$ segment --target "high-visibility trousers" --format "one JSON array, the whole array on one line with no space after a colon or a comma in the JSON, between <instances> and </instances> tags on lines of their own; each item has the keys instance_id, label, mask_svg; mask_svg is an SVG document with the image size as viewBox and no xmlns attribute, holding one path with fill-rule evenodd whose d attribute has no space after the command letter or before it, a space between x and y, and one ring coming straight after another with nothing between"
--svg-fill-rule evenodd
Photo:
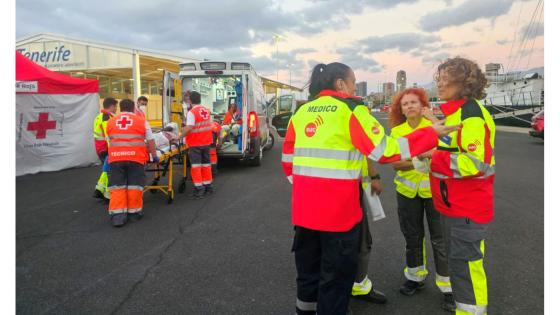
<instances>
[{"instance_id":1,"label":"high-visibility trousers","mask_svg":"<svg viewBox=\"0 0 560 315\"><path fill-rule=\"evenodd\" d=\"M292 250L295 256L297 275L296 281L297 285L296 313L300 315L305 314L346 314L357 266L360 228L359 223L347 232L330 232L307 229L299 226L295 226L295 235Z\"/></svg>"},{"instance_id":2,"label":"high-visibility trousers","mask_svg":"<svg viewBox=\"0 0 560 315\"><path fill-rule=\"evenodd\" d=\"M430 235L430 240L433 252L436 271L436 284L442 293L448 293L452 291L450 281L448 264L443 235L440 213L436 211L431 198L422 198L417 195L413 198L409 198L397 192L398 215L400 224L400 228L406 243L406 266L404 270L405 277L409 280L419 282L424 280L428 273L426 266L426 252L424 222L424 215L426 218Z\"/></svg>"},{"instance_id":3,"label":"high-visibility trousers","mask_svg":"<svg viewBox=\"0 0 560 315\"><path fill-rule=\"evenodd\" d=\"M111 196L109 204L109 215L112 215L122 213L136 213L142 211L143 203L143 192L145 181L145 174L144 165L136 162L124 161L110 163L109 175L109 189Z\"/></svg>"},{"instance_id":4,"label":"high-visibility trousers","mask_svg":"<svg viewBox=\"0 0 560 315\"><path fill-rule=\"evenodd\" d=\"M218 161L217 153L216 148L217 147L210 147L210 161L211 165L217 165Z\"/></svg>"},{"instance_id":5,"label":"high-visibility trousers","mask_svg":"<svg viewBox=\"0 0 560 315\"><path fill-rule=\"evenodd\" d=\"M487 280L483 264L483 260L485 251L485 240L488 224L478 224L466 218L454 217L449 217L442 214L442 220L444 232L444 237L447 251L452 289L457 308L455 313L460 315L472 314L480 315L487 314L488 297L487 296Z\"/></svg>"},{"instance_id":6,"label":"high-visibility trousers","mask_svg":"<svg viewBox=\"0 0 560 315\"><path fill-rule=\"evenodd\" d=\"M188 155L191 166L191 176L195 189L201 189L205 186L211 186L212 182L212 173L210 159L210 146L198 146L194 147L189 147L188 151Z\"/></svg>"},{"instance_id":7,"label":"high-visibility trousers","mask_svg":"<svg viewBox=\"0 0 560 315\"><path fill-rule=\"evenodd\" d=\"M110 194L108 188L108 176L109 166L108 159L107 155L105 155L102 167L102 171L96 185L96 189L100 192L108 199L110 198Z\"/></svg>"}]
</instances>

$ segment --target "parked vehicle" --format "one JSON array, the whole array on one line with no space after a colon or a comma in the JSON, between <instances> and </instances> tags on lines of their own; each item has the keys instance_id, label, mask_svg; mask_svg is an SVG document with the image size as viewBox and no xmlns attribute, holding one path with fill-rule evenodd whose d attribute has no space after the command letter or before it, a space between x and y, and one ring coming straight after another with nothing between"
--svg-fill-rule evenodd
<instances>
[{"instance_id":1,"label":"parked vehicle","mask_svg":"<svg viewBox=\"0 0 560 315\"><path fill-rule=\"evenodd\" d=\"M532 130L528 131L531 136L544 139L544 110L543 110L533 116L531 120L531 124Z\"/></svg>"},{"instance_id":2,"label":"parked vehicle","mask_svg":"<svg viewBox=\"0 0 560 315\"><path fill-rule=\"evenodd\" d=\"M224 157L237 158L248 162L248 164L258 166L262 162L263 150L270 149L274 143L269 128L268 110L263 87L260 77L249 63L237 62L205 62L180 63L180 73L176 74L165 71L164 78L170 82L164 82L164 90L167 87L182 91L198 91L202 97L201 104L217 115L218 120L222 121L229 104L236 104L239 110L234 121L231 126L231 130L235 130L234 136L227 135L226 139L217 151L218 157ZM166 95L175 95L175 91L168 91ZM165 96L163 106L167 106ZM174 98L181 97L180 93Z\"/></svg>"}]
</instances>

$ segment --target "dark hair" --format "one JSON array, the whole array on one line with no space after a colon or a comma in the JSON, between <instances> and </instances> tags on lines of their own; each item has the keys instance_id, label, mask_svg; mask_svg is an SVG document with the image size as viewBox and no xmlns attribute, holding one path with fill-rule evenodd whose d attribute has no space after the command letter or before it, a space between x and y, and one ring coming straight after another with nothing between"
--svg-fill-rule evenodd
<instances>
[{"instance_id":1,"label":"dark hair","mask_svg":"<svg viewBox=\"0 0 560 315\"><path fill-rule=\"evenodd\" d=\"M344 64L338 62L334 62L327 65L322 63L316 65L313 69L309 83L309 98L314 99L319 92L323 90L328 89L335 90L335 86L336 80L341 79L345 80L348 76L351 69L350 67Z\"/></svg>"},{"instance_id":2,"label":"dark hair","mask_svg":"<svg viewBox=\"0 0 560 315\"><path fill-rule=\"evenodd\" d=\"M201 102L201 97L200 93L196 92L197 91L193 91L191 92L190 93L189 98L192 104L195 105L199 105Z\"/></svg>"},{"instance_id":3,"label":"dark hair","mask_svg":"<svg viewBox=\"0 0 560 315\"><path fill-rule=\"evenodd\" d=\"M417 96L419 100L422 107L429 107L428 95L424 89L418 88L409 88L404 90L395 96L392 101L391 108L389 115L389 123L391 128L395 127L403 123L407 120L402 111L401 103L403 96L411 94Z\"/></svg>"},{"instance_id":4,"label":"dark hair","mask_svg":"<svg viewBox=\"0 0 560 315\"><path fill-rule=\"evenodd\" d=\"M123 112L134 112L135 108L135 105L133 101L129 99L124 99L119 102L120 111Z\"/></svg>"},{"instance_id":5,"label":"dark hair","mask_svg":"<svg viewBox=\"0 0 560 315\"><path fill-rule=\"evenodd\" d=\"M103 107L104 109L108 109L108 108L117 104L118 103L117 100L111 97L108 97L104 99L103 103Z\"/></svg>"},{"instance_id":6,"label":"dark hair","mask_svg":"<svg viewBox=\"0 0 560 315\"><path fill-rule=\"evenodd\" d=\"M454 83L460 85L460 92L456 97L464 99L482 99L486 97L486 94L484 90L487 85L487 79L475 62L461 57L457 57L453 58L448 58L446 61L439 65L434 77L435 81L438 82L443 71L447 72L450 82L448 83Z\"/></svg>"},{"instance_id":7,"label":"dark hair","mask_svg":"<svg viewBox=\"0 0 560 315\"><path fill-rule=\"evenodd\" d=\"M142 101L148 102L148 99L144 96L139 96L137 100L137 102Z\"/></svg>"}]
</instances>

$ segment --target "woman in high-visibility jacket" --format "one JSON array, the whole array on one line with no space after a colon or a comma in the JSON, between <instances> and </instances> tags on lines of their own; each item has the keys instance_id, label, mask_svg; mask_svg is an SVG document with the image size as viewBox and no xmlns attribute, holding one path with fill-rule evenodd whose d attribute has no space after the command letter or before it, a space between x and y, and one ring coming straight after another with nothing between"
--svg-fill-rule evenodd
<instances>
[{"instance_id":1,"label":"woman in high-visibility jacket","mask_svg":"<svg viewBox=\"0 0 560 315\"><path fill-rule=\"evenodd\" d=\"M428 161L414 159L393 162L393 168L397 171L394 180L396 187L399 223L406 243L406 266L404 270L406 281L400 288L400 292L405 295L412 295L424 286L424 281L427 276L424 219L425 215L428 225L436 269L435 283L444 295L443 308L449 311L455 311L455 306L451 290L448 267L439 213L434 208L430 189L429 168L424 164ZM422 108L429 108L428 96L423 89L409 88L401 92L394 97L391 107L389 122L391 126L391 137L398 138L407 135L418 129L432 125L431 121L423 117Z\"/></svg>"},{"instance_id":2,"label":"woman in high-visibility jacket","mask_svg":"<svg viewBox=\"0 0 560 315\"><path fill-rule=\"evenodd\" d=\"M445 125L461 124L462 128L443 138L436 151L431 154L430 177L431 190L435 207L441 213L452 288L457 307L456 314L486 314L488 301L487 296L487 284L483 261L485 254L485 241L487 228L494 216L493 187L495 172L494 143L495 135L495 125L492 117L479 100L484 98L487 79L477 64L464 58L457 57L447 60L439 65L435 77L437 84L439 98L446 102L439 107L445 116Z\"/></svg>"},{"instance_id":3,"label":"woman in high-visibility jacket","mask_svg":"<svg viewBox=\"0 0 560 315\"><path fill-rule=\"evenodd\" d=\"M420 129L398 140L385 135L383 127L370 113L361 98L355 96L356 86L354 73L350 67L340 63L318 64L313 70L310 81L309 90L311 101L303 105L291 118L283 145L282 165L289 181L293 183L292 196L292 221L295 226L294 248L297 273L297 291L296 310L298 314L345 314L356 272L360 229L363 211L360 207L359 186L362 165L364 156L381 163L388 163L418 155L437 146L438 136L459 128L440 124Z\"/></svg>"}]
</instances>

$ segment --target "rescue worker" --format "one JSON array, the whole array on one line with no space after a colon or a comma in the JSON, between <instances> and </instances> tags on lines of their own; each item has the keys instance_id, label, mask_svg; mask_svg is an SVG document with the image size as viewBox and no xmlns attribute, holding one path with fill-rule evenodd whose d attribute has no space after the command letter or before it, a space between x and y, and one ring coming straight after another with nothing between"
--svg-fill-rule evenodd
<instances>
[{"instance_id":1,"label":"rescue worker","mask_svg":"<svg viewBox=\"0 0 560 315\"><path fill-rule=\"evenodd\" d=\"M212 124L212 138L213 136L212 142L210 146L210 160L212 171L212 175L215 176L218 172L217 166L218 162L217 150L221 145L220 135L221 131L221 125L218 121L213 121Z\"/></svg>"},{"instance_id":2,"label":"rescue worker","mask_svg":"<svg viewBox=\"0 0 560 315\"><path fill-rule=\"evenodd\" d=\"M361 223L360 241L357 271L352 289L352 297L374 303L379 304L383 304L388 301L384 293L373 288L372 282L368 276L369 259L373 242L369 226L369 219L371 216L362 203L361 206L363 215ZM374 167L373 162L364 157L361 173L362 178L361 181L360 194L369 193L367 194L377 195L381 194L382 189L380 177ZM366 188L368 183L370 184L370 190L366 192ZM361 197L359 201L364 201Z\"/></svg>"},{"instance_id":3,"label":"rescue worker","mask_svg":"<svg viewBox=\"0 0 560 315\"><path fill-rule=\"evenodd\" d=\"M94 195L95 198L103 198L108 199L110 198L110 194L108 190L108 162L107 158L108 152L108 142L106 130L107 122L109 119L115 115L117 107L117 101L113 98L109 97L104 99L103 104L103 108L97 116L95 117L93 125L93 133L95 149L98 156L102 164L102 171L95 188Z\"/></svg>"},{"instance_id":4,"label":"rescue worker","mask_svg":"<svg viewBox=\"0 0 560 315\"><path fill-rule=\"evenodd\" d=\"M406 265L404 269L405 282L399 290L403 295L411 296L424 287L424 281L427 277L424 217L426 215L436 270L435 281L437 286L443 294L442 308L448 311L455 311L455 305L452 293L440 215L434 208L430 189L429 170L426 160L420 161L415 158L411 160L404 160L393 163L393 168L397 171L394 181L397 193L398 216L401 230L406 242ZM431 121L423 117L423 108L429 108L428 96L423 89L409 88L399 93L393 100L389 117L389 122L391 126L391 136L397 138L405 136L420 128L432 125Z\"/></svg>"},{"instance_id":5,"label":"rescue worker","mask_svg":"<svg viewBox=\"0 0 560 315\"><path fill-rule=\"evenodd\" d=\"M232 141L236 144L239 133L240 128L242 124L241 115L236 104L234 103L229 104L229 105L222 124L223 125L222 129L224 130L225 137L222 141Z\"/></svg>"},{"instance_id":6,"label":"rescue worker","mask_svg":"<svg viewBox=\"0 0 560 315\"><path fill-rule=\"evenodd\" d=\"M201 105L201 95L195 91L191 91L189 96L191 108L187 114L186 125L185 129L180 137L186 136L185 142L188 144L188 156L191 166L191 177L193 181L194 187L191 197L195 199L203 198L206 195L213 193L212 178L212 172L210 160L210 146L213 140L212 129L212 120L210 110Z\"/></svg>"},{"instance_id":7,"label":"rescue worker","mask_svg":"<svg viewBox=\"0 0 560 315\"><path fill-rule=\"evenodd\" d=\"M423 154L427 157L431 155L431 164L430 183L435 208L441 213L452 288L456 304L456 314L487 314L488 297L486 275L483 264L485 253L485 240L488 227L494 216L493 187L495 172L494 142L495 136L495 125L492 117L480 101L484 98L487 79L476 63L460 57L448 59L439 65L435 75L439 98L447 102L439 107L445 116L445 125L462 124L462 129L445 136L435 152ZM433 119L433 114L427 109L425 114Z\"/></svg>"},{"instance_id":8,"label":"rescue worker","mask_svg":"<svg viewBox=\"0 0 560 315\"><path fill-rule=\"evenodd\" d=\"M440 124L420 129L405 137L397 139L385 136L383 128L370 113L359 97L354 96L356 89L354 72L346 65L334 62L328 65L319 64L314 68L310 79L309 92L311 101L303 105L291 118L283 145L282 163L285 174L292 185L292 222L295 227L293 248L297 272L297 289L296 312L300 314L346 314L357 266L360 229L362 210L360 206L359 185L364 156L381 163L387 163L415 156L436 147L438 137L458 128L458 126L444 126Z\"/></svg>"},{"instance_id":9,"label":"rescue worker","mask_svg":"<svg viewBox=\"0 0 560 315\"><path fill-rule=\"evenodd\" d=\"M127 99L122 99L119 104L121 113L108 121L107 132L109 139L109 162L110 166L109 179L109 189L111 193L108 212L113 226L118 227L125 225L128 219L135 221L143 218L143 190L145 182L145 173L144 166L148 158L147 144L152 157L152 161L158 162L154 137L146 120L138 115L134 114L135 106L134 101Z\"/></svg>"},{"instance_id":10,"label":"rescue worker","mask_svg":"<svg viewBox=\"0 0 560 315\"><path fill-rule=\"evenodd\" d=\"M139 96L137 100L137 105L135 109L135 113L139 116L147 120L147 115L146 117L148 100L145 96Z\"/></svg>"}]
</instances>

